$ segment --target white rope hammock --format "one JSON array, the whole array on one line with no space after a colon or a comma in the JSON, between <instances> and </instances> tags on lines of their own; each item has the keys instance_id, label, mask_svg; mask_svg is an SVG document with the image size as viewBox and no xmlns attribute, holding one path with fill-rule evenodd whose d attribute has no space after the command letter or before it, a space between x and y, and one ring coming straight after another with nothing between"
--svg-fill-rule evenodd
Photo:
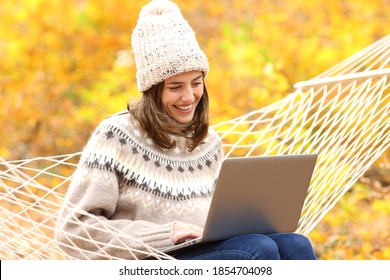
<instances>
[{"instance_id":1,"label":"white rope hammock","mask_svg":"<svg viewBox=\"0 0 390 280\"><path fill-rule=\"evenodd\" d=\"M295 84L296 91L277 103L214 126L215 130L221 135L224 145L226 156L244 156L313 153L319 154L317 163L297 232L307 235L326 214L363 174L390 146L390 96L389 92L390 60L390 36L387 36L346 60L311 80ZM70 257L61 251L53 239L57 213L61 206L73 172L80 156L80 152L72 154L12 161L0 160L0 259L62 259ZM124 234L109 228L101 228L102 231L110 232L114 239L119 239ZM145 245L143 249L163 259L168 257ZM131 255L135 249L126 248ZM111 258L102 253L101 258Z\"/></svg>"}]
</instances>

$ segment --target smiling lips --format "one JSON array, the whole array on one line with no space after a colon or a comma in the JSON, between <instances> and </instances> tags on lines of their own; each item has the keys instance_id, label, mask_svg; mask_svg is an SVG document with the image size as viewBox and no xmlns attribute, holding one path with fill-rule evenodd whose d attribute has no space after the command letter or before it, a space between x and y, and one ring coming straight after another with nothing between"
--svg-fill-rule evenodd
<instances>
[{"instance_id":1,"label":"smiling lips","mask_svg":"<svg viewBox=\"0 0 390 280\"><path fill-rule=\"evenodd\" d=\"M192 109L193 105L194 104L189 104L191 105L184 106L174 105L174 107L175 107L182 111L190 111Z\"/></svg>"}]
</instances>

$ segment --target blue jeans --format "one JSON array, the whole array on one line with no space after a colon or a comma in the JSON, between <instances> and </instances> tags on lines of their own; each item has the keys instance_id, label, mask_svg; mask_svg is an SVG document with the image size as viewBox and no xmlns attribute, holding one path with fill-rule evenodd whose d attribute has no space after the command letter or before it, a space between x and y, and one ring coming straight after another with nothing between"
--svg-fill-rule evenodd
<instances>
[{"instance_id":1,"label":"blue jeans","mask_svg":"<svg viewBox=\"0 0 390 280\"><path fill-rule=\"evenodd\" d=\"M189 260L315 260L316 257L309 239L302 235L293 233L278 233L269 235L255 234L249 234L236 237L222 241L207 243L201 246L180 253L174 256L176 259Z\"/></svg>"}]
</instances>

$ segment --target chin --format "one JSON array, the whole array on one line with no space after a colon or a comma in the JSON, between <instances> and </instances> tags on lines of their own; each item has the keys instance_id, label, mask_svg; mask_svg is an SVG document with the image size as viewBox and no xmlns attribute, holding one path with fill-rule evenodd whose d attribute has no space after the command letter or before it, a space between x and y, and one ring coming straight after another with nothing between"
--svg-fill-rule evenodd
<instances>
[{"instance_id":1,"label":"chin","mask_svg":"<svg viewBox=\"0 0 390 280\"><path fill-rule=\"evenodd\" d=\"M191 117L184 117L186 118L180 117L172 117L175 121L181 124L186 124L190 123L193 119L194 116L189 116Z\"/></svg>"}]
</instances>

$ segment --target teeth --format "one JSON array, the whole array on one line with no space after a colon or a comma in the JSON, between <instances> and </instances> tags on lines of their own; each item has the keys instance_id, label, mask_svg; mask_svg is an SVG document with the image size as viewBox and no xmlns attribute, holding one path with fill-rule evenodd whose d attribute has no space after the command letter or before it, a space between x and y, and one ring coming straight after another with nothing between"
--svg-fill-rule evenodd
<instances>
[{"instance_id":1,"label":"teeth","mask_svg":"<svg viewBox=\"0 0 390 280\"><path fill-rule=\"evenodd\" d=\"M177 105L175 106L181 110L190 110L192 107L192 105L184 106L179 106Z\"/></svg>"}]
</instances>

